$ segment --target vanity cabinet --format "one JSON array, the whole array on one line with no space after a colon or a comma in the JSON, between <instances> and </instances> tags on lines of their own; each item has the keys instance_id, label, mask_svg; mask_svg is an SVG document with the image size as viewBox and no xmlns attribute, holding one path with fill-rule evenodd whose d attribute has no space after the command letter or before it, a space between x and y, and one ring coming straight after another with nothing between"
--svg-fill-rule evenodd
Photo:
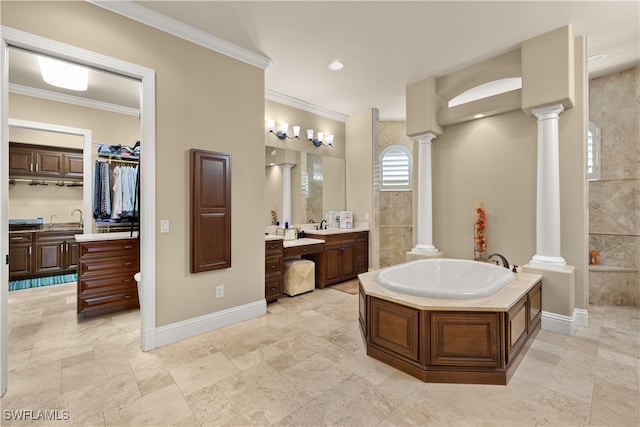
<instances>
[{"instance_id":1,"label":"vanity cabinet","mask_svg":"<svg viewBox=\"0 0 640 427\"><path fill-rule=\"evenodd\" d=\"M78 245L75 239L75 234L67 231L38 231L32 232L9 233L9 281L21 279L67 274L76 272L78 259Z\"/></svg>"},{"instance_id":2,"label":"vanity cabinet","mask_svg":"<svg viewBox=\"0 0 640 427\"><path fill-rule=\"evenodd\" d=\"M15 143L11 142L9 146L9 175L35 178L83 179L83 154L82 150L78 149L44 146L32 144Z\"/></svg>"},{"instance_id":3,"label":"vanity cabinet","mask_svg":"<svg viewBox=\"0 0 640 427\"><path fill-rule=\"evenodd\" d=\"M273 302L283 295L284 282L283 261L284 248L283 247L283 241L279 239L265 241L265 298L267 302Z\"/></svg>"},{"instance_id":4,"label":"vanity cabinet","mask_svg":"<svg viewBox=\"0 0 640 427\"><path fill-rule=\"evenodd\" d=\"M325 240L324 251L320 253L305 255L302 257L314 261L316 265L316 287L321 288L337 283L356 278L359 273L368 271L368 231L361 232L341 232L333 234L320 234L306 233L307 237L321 239Z\"/></svg>"},{"instance_id":5,"label":"vanity cabinet","mask_svg":"<svg viewBox=\"0 0 640 427\"><path fill-rule=\"evenodd\" d=\"M79 242L78 278L77 285L77 313L89 317L139 307L137 284L134 279L134 275L140 270L139 257L140 259L139 241L136 237L123 239Z\"/></svg>"}]
</instances>

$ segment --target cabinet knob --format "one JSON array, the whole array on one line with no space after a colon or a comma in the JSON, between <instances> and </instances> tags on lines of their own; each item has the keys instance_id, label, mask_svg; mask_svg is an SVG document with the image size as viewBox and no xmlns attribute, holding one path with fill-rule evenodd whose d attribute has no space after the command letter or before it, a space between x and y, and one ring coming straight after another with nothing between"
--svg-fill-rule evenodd
<instances>
[{"instance_id":1,"label":"cabinet knob","mask_svg":"<svg viewBox=\"0 0 640 427\"><path fill-rule=\"evenodd\" d=\"M132 249L133 247L133 245L127 245L123 246L123 249Z\"/></svg>"},{"instance_id":2,"label":"cabinet knob","mask_svg":"<svg viewBox=\"0 0 640 427\"><path fill-rule=\"evenodd\" d=\"M134 298L134 295L133 295L127 294L129 295L125 295L121 298L125 299L129 299Z\"/></svg>"},{"instance_id":3,"label":"cabinet knob","mask_svg":"<svg viewBox=\"0 0 640 427\"><path fill-rule=\"evenodd\" d=\"M121 265L126 266L134 265L133 264L133 262L125 262Z\"/></svg>"}]
</instances>

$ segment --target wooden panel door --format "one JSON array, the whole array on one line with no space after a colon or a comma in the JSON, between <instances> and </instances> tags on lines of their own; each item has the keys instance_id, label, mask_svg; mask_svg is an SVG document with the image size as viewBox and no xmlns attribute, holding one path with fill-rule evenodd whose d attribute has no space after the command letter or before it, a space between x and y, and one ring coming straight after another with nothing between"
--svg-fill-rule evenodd
<instances>
[{"instance_id":1,"label":"wooden panel door","mask_svg":"<svg viewBox=\"0 0 640 427\"><path fill-rule=\"evenodd\" d=\"M33 172L33 162L32 151L27 149L17 148L11 147L9 154L9 175L31 175Z\"/></svg>"},{"instance_id":2,"label":"wooden panel door","mask_svg":"<svg viewBox=\"0 0 640 427\"><path fill-rule=\"evenodd\" d=\"M51 241L47 242L35 242L35 256L36 264L35 273L55 273L63 271L65 267L65 261L63 249L63 243L58 241Z\"/></svg>"},{"instance_id":3,"label":"wooden panel door","mask_svg":"<svg viewBox=\"0 0 640 427\"><path fill-rule=\"evenodd\" d=\"M83 154L66 154L66 152L63 156L63 176L67 178L83 178Z\"/></svg>"},{"instance_id":4,"label":"wooden panel door","mask_svg":"<svg viewBox=\"0 0 640 427\"><path fill-rule=\"evenodd\" d=\"M190 161L191 177L190 188L191 220L190 226L191 230L191 273L227 268L231 267L231 159L229 154L192 149L190 153Z\"/></svg>"},{"instance_id":5,"label":"wooden panel door","mask_svg":"<svg viewBox=\"0 0 640 427\"><path fill-rule=\"evenodd\" d=\"M34 152L36 159L36 168L35 173L40 176L62 177L63 173L62 158L62 153L58 152L38 151Z\"/></svg>"}]
</instances>

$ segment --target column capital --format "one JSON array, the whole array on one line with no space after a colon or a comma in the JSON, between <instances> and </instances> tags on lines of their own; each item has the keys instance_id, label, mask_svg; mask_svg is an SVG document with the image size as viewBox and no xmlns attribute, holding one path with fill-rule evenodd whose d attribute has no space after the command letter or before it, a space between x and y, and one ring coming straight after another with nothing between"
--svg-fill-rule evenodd
<instances>
[{"instance_id":1,"label":"column capital","mask_svg":"<svg viewBox=\"0 0 640 427\"><path fill-rule=\"evenodd\" d=\"M413 137L418 141L419 144L423 144L432 142L432 140L436 138L438 135L434 133L428 132L428 133L417 135Z\"/></svg>"},{"instance_id":2,"label":"column capital","mask_svg":"<svg viewBox=\"0 0 640 427\"><path fill-rule=\"evenodd\" d=\"M531 112L539 119L537 120L542 120L552 118L557 118L564 110L563 104L554 104L532 109Z\"/></svg>"}]
</instances>

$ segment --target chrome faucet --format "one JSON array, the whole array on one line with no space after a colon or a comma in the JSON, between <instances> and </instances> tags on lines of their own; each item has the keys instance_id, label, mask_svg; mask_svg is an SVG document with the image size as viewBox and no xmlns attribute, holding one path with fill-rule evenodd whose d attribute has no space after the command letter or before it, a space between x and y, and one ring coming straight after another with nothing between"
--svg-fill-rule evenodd
<instances>
[{"instance_id":1,"label":"chrome faucet","mask_svg":"<svg viewBox=\"0 0 640 427\"><path fill-rule=\"evenodd\" d=\"M488 257L489 260L493 257L495 256L501 259L502 263L502 266L508 269L510 268L509 262L507 260L504 256L498 253L492 253L494 254L490 254Z\"/></svg>"},{"instance_id":2,"label":"chrome faucet","mask_svg":"<svg viewBox=\"0 0 640 427\"><path fill-rule=\"evenodd\" d=\"M82 210L78 209L74 209L71 213L71 216L73 216L75 212L78 212L80 216L80 218L79 222L82 227L83 223L83 215Z\"/></svg>"},{"instance_id":3,"label":"chrome faucet","mask_svg":"<svg viewBox=\"0 0 640 427\"><path fill-rule=\"evenodd\" d=\"M50 222L48 226L49 229L53 228L53 222L54 218L57 218L57 215L53 214L50 217Z\"/></svg>"}]
</instances>

